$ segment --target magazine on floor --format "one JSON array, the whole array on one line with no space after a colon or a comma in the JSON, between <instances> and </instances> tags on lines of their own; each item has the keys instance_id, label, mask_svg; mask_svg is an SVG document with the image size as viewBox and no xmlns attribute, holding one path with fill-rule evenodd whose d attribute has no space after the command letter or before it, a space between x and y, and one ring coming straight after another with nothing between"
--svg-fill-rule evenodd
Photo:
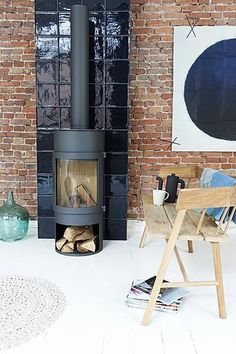
<instances>
[{"instance_id":1,"label":"magazine on floor","mask_svg":"<svg viewBox=\"0 0 236 354\"><path fill-rule=\"evenodd\" d=\"M168 312L177 312L182 304L184 297L189 294L188 290L184 288L162 288L157 298L155 305L155 309L158 310ZM155 281L156 277L155 276L145 280L135 280L132 284L129 292L127 296L125 301L128 306L132 307L141 308L145 308L149 299L151 291ZM163 281L166 282L166 280Z\"/></svg>"}]
</instances>

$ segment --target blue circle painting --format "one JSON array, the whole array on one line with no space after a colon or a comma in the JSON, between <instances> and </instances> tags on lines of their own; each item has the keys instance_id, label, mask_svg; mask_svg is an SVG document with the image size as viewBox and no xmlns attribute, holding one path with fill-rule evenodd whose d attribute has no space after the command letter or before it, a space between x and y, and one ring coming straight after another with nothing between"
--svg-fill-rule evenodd
<instances>
[{"instance_id":1,"label":"blue circle painting","mask_svg":"<svg viewBox=\"0 0 236 354\"><path fill-rule=\"evenodd\" d=\"M220 139L233 141L236 140L236 39L230 39L218 42L208 48L195 60L188 73L185 81L184 94L185 103L190 117L194 124L202 131L212 137Z\"/></svg>"}]
</instances>

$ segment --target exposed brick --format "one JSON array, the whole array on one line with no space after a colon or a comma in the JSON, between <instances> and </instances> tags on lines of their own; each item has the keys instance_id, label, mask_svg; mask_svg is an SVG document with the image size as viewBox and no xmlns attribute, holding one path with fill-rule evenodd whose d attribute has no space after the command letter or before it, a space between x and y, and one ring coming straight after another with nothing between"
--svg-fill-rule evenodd
<instances>
[{"instance_id":1,"label":"exposed brick","mask_svg":"<svg viewBox=\"0 0 236 354\"><path fill-rule=\"evenodd\" d=\"M28 208L31 217L35 218L37 214L36 181L35 120L35 64L34 55L35 51L34 36L34 0L18 0L16 1L0 0L0 30L1 34L0 51L0 60L1 64L0 73L0 106L1 116L0 139L1 171L0 169L0 199L1 205L5 198L8 190L12 190L15 195L16 202ZM31 163L34 167L34 170L29 170L27 164ZM34 171L33 175L29 175L29 171ZM29 134L27 128L33 129ZM24 183L29 186L26 189Z\"/></svg>"},{"instance_id":2,"label":"exposed brick","mask_svg":"<svg viewBox=\"0 0 236 354\"><path fill-rule=\"evenodd\" d=\"M161 166L167 164L198 164L203 167L207 166L218 169L236 168L236 154L231 152L177 152L167 151L169 144L159 139L171 140L171 130L173 87L172 77L173 73L173 32L174 26L188 25L186 18L186 14L191 18L199 18L198 25L236 25L236 5L233 1L223 0L178 0L174 1L168 0L159 0L145 1L131 0L133 28L131 40L131 65L129 94L130 102L130 116L129 125L130 129L129 160L129 217L142 219L143 215L141 199L141 194L151 194L152 189L156 186L155 178ZM196 186L196 180L190 186Z\"/></svg>"},{"instance_id":3,"label":"exposed brick","mask_svg":"<svg viewBox=\"0 0 236 354\"><path fill-rule=\"evenodd\" d=\"M131 0L132 22L130 77L129 97L130 101L129 164L129 217L143 219L141 195L150 194L156 183L155 177L162 165L184 163L199 164L203 167L209 166L216 169L236 168L236 154L231 152L216 153L212 152L174 152L167 150L169 144L159 139L171 139L171 130L173 87L172 77L173 67L173 26L187 25L186 14L191 18L199 18L198 25L236 25L236 4L228 0L178 0L174 2L170 0ZM0 182L0 203L5 199L7 190L14 190L18 202L27 207L32 217L37 216L36 189L35 100L35 64L34 57L35 53L34 34L34 0L0 0L0 29L1 33L0 54L1 63L0 72L0 116L1 120L0 133L0 153L1 159Z\"/></svg>"}]
</instances>

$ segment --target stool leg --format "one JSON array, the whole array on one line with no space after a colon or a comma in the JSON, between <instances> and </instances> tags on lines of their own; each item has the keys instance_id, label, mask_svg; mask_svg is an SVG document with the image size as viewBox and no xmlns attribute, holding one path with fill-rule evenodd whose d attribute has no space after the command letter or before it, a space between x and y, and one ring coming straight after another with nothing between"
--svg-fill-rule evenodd
<instances>
[{"instance_id":1,"label":"stool leg","mask_svg":"<svg viewBox=\"0 0 236 354\"><path fill-rule=\"evenodd\" d=\"M224 296L223 279L221 265L220 251L220 247L218 242L212 242L213 255L215 271L215 276L216 280L218 283L217 287L216 285L218 303L219 315L220 318L225 319L226 317L225 301Z\"/></svg>"},{"instance_id":2,"label":"stool leg","mask_svg":"<svg viewBox=\"0 0 236 354\"><path fill-rule=\"evenodd\" d=\"M146 224L140 241L139 248L143 248L144 246L144 244L146 240L147 236L147 233Z\"/></svg>"},{"instance_id":3,"label":"stool leg","mask_svg":"<svg viewBox=\"0 0 236 354\"><path fill-rule=\"evenodd\" d=\"M188 247L188 251L189 253L193 253L193 241L189 240L187 241Z\"/></svg>"}]
</instances>

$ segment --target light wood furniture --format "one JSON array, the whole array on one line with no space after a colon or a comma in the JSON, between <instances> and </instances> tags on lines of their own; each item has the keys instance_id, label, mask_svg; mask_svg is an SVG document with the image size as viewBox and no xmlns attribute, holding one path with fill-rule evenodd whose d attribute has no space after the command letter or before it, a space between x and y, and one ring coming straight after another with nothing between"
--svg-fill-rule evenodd
<instances>
[{"instance_id":1,"label":"light wood furniture","mask_svg":"<svg viewBox=\"0 0 236 354\"><path fill-rule=\"evenodd\" d=\"M160 207L153 205L152 196L143 196L143 202L146 226L145 233L166 239L167 244L146 310L143 318L142 325L148 325L149 324L156 300L161 288L168 287L179 287L183 286L187 287L196 286L215 286L217 291L219 314L220 318L226 318L225 306L219 244L219 243L227 239L227 231L233 216L236 209L236 186L231 187L225 187L202 189L198 188L194 189L184 189L180 190L178 200L176 205L166 204ZM207 241L211 243L212 247L215 270L215 280L211 281L190 281L179 254L176 245L178 239L202 241ZM163 283L164 278L170 258L174 251L184 280L183 282L173 282ZM225 209L218 225L206 214L206 208L211 207L220 207ZM230 209L230 215L228 221L223 225L223 221ZM201 213L192 210L197 208L202 209ZM141 241L144 242L143 236ZM233 207L232 212L230 207Z\"/></svg>"},{"instance_id":2,"label":"light wood furniture","mask_svg":"<svg viewBox=\"0 0 236 354\"><path fill-rule=\"evenodd\" d=\"M170 175L174 173L185 181L186 189L189 185L192 179L196 178L199 179L201 175L203 169L198 166L192 165L193 166L188 165L184 165L178 166L180 165L176 165L170 166L172 165L165 165L167 166L162 166L158 175L165 181L168 175ZM147 232L146 227L145 227L139 246L141 248L143 247L148 233ZM187 240L189 254L193 252L193 243L191 240Z\"/></svg>"}]
</instances>

